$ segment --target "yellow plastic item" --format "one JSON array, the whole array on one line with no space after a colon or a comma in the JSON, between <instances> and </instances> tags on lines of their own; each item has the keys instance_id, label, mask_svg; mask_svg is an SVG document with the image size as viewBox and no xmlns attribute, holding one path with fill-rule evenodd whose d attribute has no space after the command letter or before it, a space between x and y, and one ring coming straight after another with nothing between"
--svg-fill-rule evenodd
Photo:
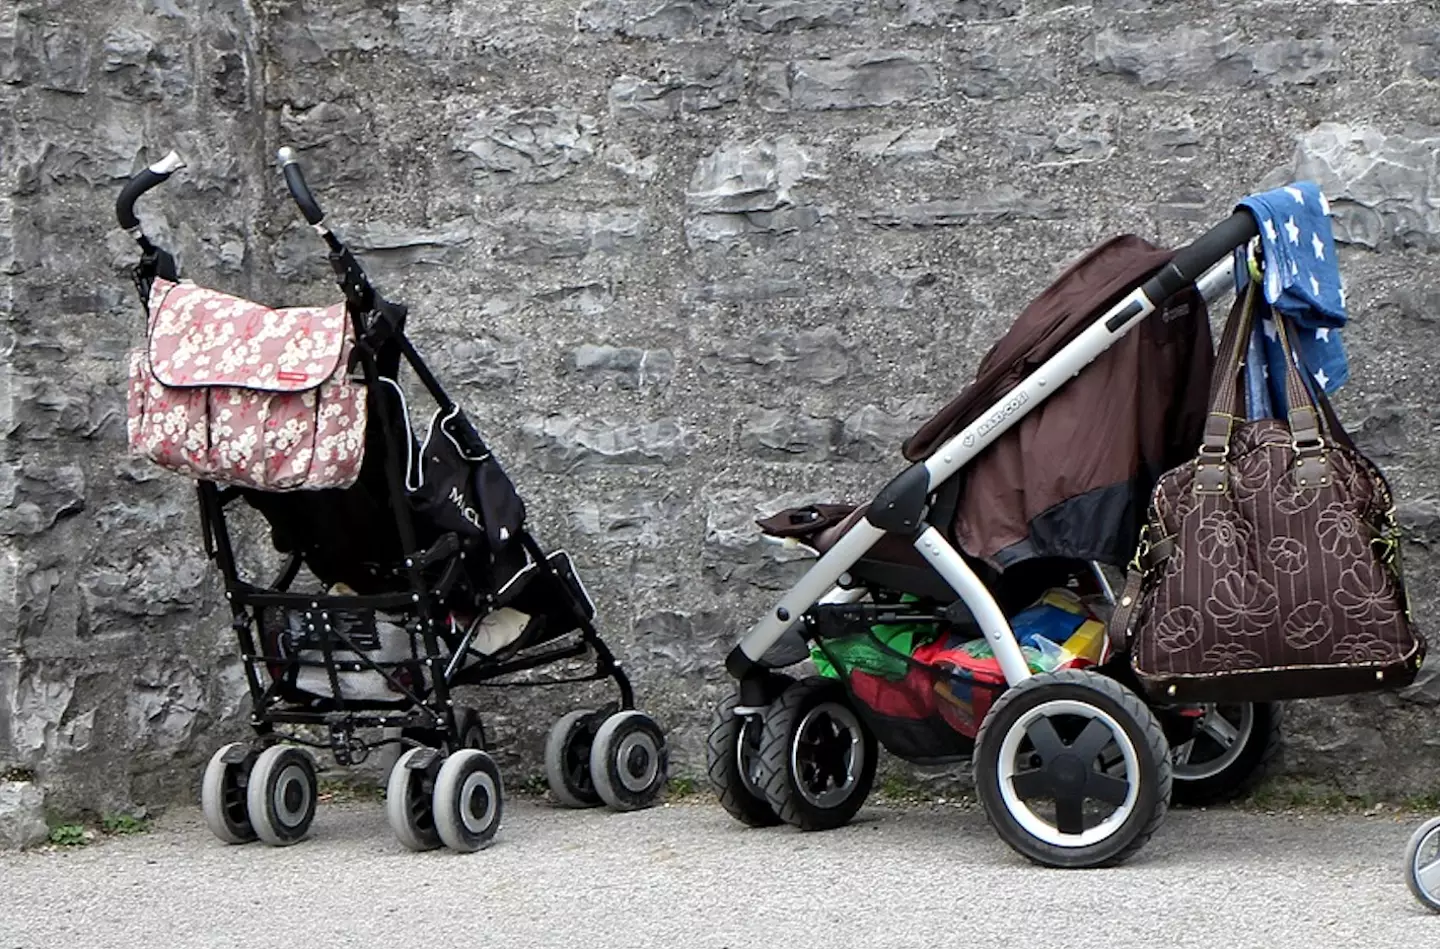
<instances>
[{"instance_id":1,"label":"yellow plastic item","mask_svg":"<svg viewBox=\"0 0 1440 949\"><path fill-rule=\"evenodd\" d=\"M1092 663L1101 662L1105 641L1105 626L1101 622L1092 619L1084 622L1062 645L1063 650Z\"/></svg>"}]
</instances>

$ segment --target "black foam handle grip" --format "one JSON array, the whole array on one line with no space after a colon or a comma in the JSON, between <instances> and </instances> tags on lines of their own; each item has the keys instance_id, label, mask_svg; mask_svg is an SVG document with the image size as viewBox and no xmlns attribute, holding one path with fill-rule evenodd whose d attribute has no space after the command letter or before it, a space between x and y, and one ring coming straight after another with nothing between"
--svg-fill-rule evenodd
<instances>
[{"instance_id":1,"label":"black foam handle grip","mask_svg":"<svg viewBox=\"0 0 1440 949\"><path fill-rule=\"evenodd\" d=\"M116 201L116 218L121 227L129 231L139 226L139 220L135 213L135 204L142 195L165 181L178 169L184 167L184 161L172 150L162 159L137 173L127 181Z\"/></svg>"},{"instance_id":2,"label":"black foam handle grip","mask_svg":"<svg viewBox=\"0 0 1440 949\"><path fill-rule=\"evenodd\" d=\"M1245 243L1258 234L1257 222L1249 210L1241 209L1234 212L1230 217L1178 251L1173 260L1141 287L1148 299L1157 306L1162 302L1192 283L1235 248Z\"/></svg>"},{"instance_id":3,"label":"black foam handle grip","mask_svg":"<svg viewBox=\"0 0 1440 949\"><path fill-rule=\"evenodd\" d=\"M278 150L277 155L285 181L292 197L308 223L316 226L322 222L324 215L306 182L293 149L287 146Z\"/></svg>"}]
</instances>

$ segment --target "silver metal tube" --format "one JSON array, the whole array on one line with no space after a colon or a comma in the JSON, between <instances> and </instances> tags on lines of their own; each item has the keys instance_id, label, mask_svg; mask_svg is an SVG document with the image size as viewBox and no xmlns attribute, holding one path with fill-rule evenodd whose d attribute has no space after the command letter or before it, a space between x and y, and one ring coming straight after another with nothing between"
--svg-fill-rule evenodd
<instances>
[{"instance_id":1,"label":"silver metal tube","mask_svg":"<svg viewBox=\"0 0 1440 949\"><path fill-rule=\"evenodd\" d=\"M988 589L958 553L934 526L921 533L914 546L968 606L992 649L1008 684L1014 686L1032 674L1008 620Z\"/></svg>"},{"instance_id":2,"label":"silver metal tube","mask_svg":"<svg viewBox=\"0 0 1440 949\"><path fill-rule=\"evenodd\" d=\"M759 660L820 598L835 587L836 581L885 534L862 518L823 556L816 562L766 617L750 629L738 645L743 653L752 660Z\"/></svg>"}]
</instances>

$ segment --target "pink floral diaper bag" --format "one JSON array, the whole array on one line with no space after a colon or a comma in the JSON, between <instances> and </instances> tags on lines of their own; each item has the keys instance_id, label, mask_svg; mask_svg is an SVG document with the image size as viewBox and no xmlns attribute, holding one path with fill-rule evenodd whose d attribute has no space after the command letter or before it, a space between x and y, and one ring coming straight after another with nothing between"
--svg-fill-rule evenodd
<instances>
[{"instance_id":1,"label":"pink floral diaper bag","mask_svg":"<svg viewBox=\"0 0 1440 949\"><path fill-rule=\"evenodd\" d=\"M131 451L167 469L201 480L273 491L349 487L358 476L364 457L367 391L363 381L350 379L348 369L354 342L344 304L276 309L189 283L155 279L150 294L146 345L131 354L127 430Z\"/></svg>"}]
</instances>

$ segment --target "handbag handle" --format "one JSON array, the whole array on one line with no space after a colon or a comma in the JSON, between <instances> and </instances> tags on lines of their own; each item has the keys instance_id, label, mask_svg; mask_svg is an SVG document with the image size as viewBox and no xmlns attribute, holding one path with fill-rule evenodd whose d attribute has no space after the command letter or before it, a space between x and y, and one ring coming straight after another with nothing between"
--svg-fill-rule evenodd
<instances>
[{"instance_id":1,"label":"handbag handle","mask_svg":"<svg viewBox=\"0 0 1440 949\"><path fill-rule=\"evenodd\" d=\"M1216 381L1212 388L1210 407L1196 464L1196 474L1193 488L1196 493L1225 493L1228 487L1227 461L1230 441L1241 407L1241 392L1238 382L1245 347L1253 328L1256 310L1265 305L1259 295L1260 280L1252 275L1243 297L1238 301L1227 322L1221 341ZM1325 423L1304 381L1281 314L1272 314L1285 364L1285 386L1287 405L1287 422L1296 458L1294 477L1296 485L1302 489L1330 484L1330 470L1326 455L1329 445Z\"/></svg>"},{"instance_id":2,"label":"handbag handle","mask_svg":"<svg viewBox=\"0 0 1440 949\"><path fill-rule=\"evenodd\" d=\"M1194 492L1204 494L1224 494L1228 486L1228 469L1226 463L1234 424L1239 415L1241 394L1238 383L1243 353L1251 331L1258 290L1258 281L1251 280L1242 296L1238 298L1227 319L1219 346L1215 374L1212 383L1209 409L1195 466Z\"/></svg>"}]
</instances>

